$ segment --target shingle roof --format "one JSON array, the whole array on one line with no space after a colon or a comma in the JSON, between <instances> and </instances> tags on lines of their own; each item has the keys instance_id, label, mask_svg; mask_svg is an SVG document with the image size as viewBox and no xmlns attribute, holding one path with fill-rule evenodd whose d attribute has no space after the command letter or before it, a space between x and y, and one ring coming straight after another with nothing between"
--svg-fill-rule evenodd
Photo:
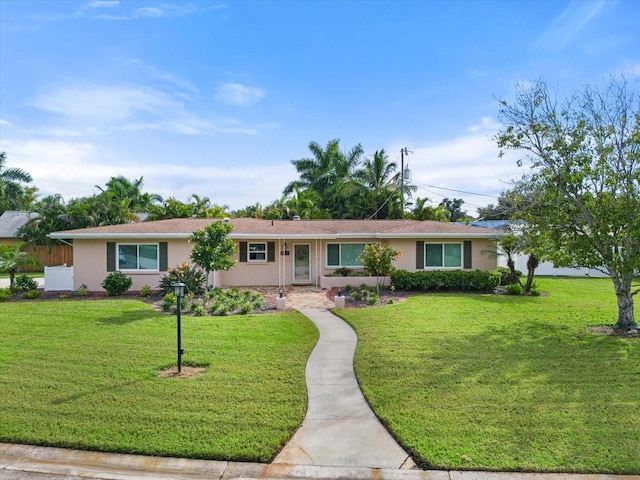
<instances>
[{"instance_id":1,"label":"shingle roof","mask_svg":"<svg viewBox=\"0 0 640 480\"><path fill-rule=\"evenodd\" d=\"M39 217L37 213L30 212L8 211L4 211L0 217L0 238L16 238L17 230L24 225L30 220Z\"/></svg>"},{"instance_id":2,"label":"shingle roof","mask_svg":"<svg viewBox=\"0 0 640 480\"><path fill-rule=\"evenodd\" d=\"M228 221L233 225L232 238L310 238L347 238L364 237L387 238L470 237L493 237L496 233L487 229L460 224L432 221L398 220L268 220L249 218L233 218ZM97 227L51 233L52 238L72 239L78 238L188 238L193 231L202 229L212 222L222 220L216 219L177 218L164 220Z\"/></svg>"}]
</instances>

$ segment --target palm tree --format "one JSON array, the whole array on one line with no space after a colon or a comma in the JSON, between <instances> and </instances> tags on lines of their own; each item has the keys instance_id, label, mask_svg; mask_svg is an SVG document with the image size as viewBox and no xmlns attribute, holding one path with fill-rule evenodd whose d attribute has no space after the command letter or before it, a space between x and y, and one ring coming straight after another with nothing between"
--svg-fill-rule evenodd
<instances>
[{"instance_id":1,"label":"palm tree","mask_svg":"<svg viewBox=\"0 0 640 480\"><path fill-rule=\"evenodd\" d=\"M346 190L352 190L348 197L353 200L352 211L359 213L354 218L402 218L402 210L400 206L401 198L398 183L397 164L389 161L387 153L384 149L374 152L373 158L366 159L361 168L355 171L351 179L345 183Z\"/></svg>"},{"instance_id":2,"label":"palm tree","mask_svg":"<svg viewBox=\"0 0 640 480\"><path fill-rule=\"evenodd\" d=\"M434 207L426 204L430 201L427 197L422 198L418 197L414 207L409 215L410 218L421 221L428 220L432 220L444 222L450 222L450 211L445 206L441 205Z\"/></svg>"},{"instance_id":3,"label":"palm tree","mask_svg":"<svg viewBox=\"0 0 640 480\"><path fill-rule=\"evenodd\" d=\"M363 152L362 146L358 144L346 153L341 152L338 138L328 142L325 148L313 140L308 146L313 156L291 161L300 175L299 179L288 184L283 191L284 196L289 195L297 188L301 190L309 189L315 192L320 198L319 208L328 210L334 215L340 215L344 208L344 198L340 194L343 183L353 175L359 165Z\"/></svg>"},{"instance_id":4,"label":"palm tree","mask_svg":"<svg viewBox=\"0 0 640 480\"><path fill-rule=\"evenodd\" d=\"M155 202L159 203L163 201L160 195L142 192L143 180L143 176L138 179L130 180L123 176L111 177L105 185L106 189L96 185L97 188L111 200L120 201L125 200L129 200L129 207L133 213L148 212L151 205Z\"/></svg>"},{"instance_id":5,"label":"palm tree","mask_svg":"<svg viewBox=\"0 0 640 480\"><path fill-rule=\"evenodd\" d=\"M33 179L29 173L19 168L5 168L6 158L6 152L0 152L0 214L6 210L17 210L29 208L29 197L33 197L36 189L26 189L23 184L31 183Z\"/></svg>"},{"instance_id":6,"label":"palm tree","mask_svg":"<svg viewBox=\"0 0 640 480\"><path fill-rule=\"evenodd\" d=\"M15 276L21 267L28 265L35 265L38 263L35 259L32 254L22 251L22 247L26 244L20 240L14 245L0 245L0 272L8 272L10 277L10 289L13 291L15 287Z\"/></svg>"}]
</instances>

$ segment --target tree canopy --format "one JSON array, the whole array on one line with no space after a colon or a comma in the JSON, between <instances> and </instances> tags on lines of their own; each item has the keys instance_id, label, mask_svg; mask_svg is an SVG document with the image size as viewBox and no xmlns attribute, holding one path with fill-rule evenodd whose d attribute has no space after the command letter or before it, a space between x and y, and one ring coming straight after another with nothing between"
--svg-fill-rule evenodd
<instances>
[{"instance_id":1,"label":"tree canopy","mask_svg":"<svg viewBox=\"0 0 640 480\"><path fill-rule=\"evenodd\" d=\"M494 139L502 150L518 150L524 153L519 163L529 163L530 170L521 181L521 188L532 197L531 205L522 212L524 220L543 235L552 247L548 254L556 266L595 268L610 275L617 299L618 311L617 327L623 329L635 327L633 296L640 291L632 287L634 276L640 269L640 110L638 92L623 79L613 78L602 88L588 86L565 99L559 100L542 80L517 86L514 102L501 100L499 117L504 126Z\"/></svg>"}]
</instances>

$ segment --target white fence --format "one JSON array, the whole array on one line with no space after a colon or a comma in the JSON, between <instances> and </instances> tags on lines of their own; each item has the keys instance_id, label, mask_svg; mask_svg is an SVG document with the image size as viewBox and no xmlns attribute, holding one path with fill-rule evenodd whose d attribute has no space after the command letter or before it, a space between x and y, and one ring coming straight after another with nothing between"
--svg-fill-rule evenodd
<instances>
[{"instance_id":1,"label":"white fence","mask_svg":"<svg viewBox=\"0 0 640 480\"><path fill-rule=\"evenodd\" d=\"M551 262L541 262L535 272L536 275L543 276L559 276L604 277L609 277L598 270L586 268L555 268ZM528 255L517 255L514 257L515 269L522 271L526 276L527 270L527 265ZM498 266L506 267L506 257L500 256L498 259Z\"/></svg>"},{"instance_id":2,"label":"white fence","mask_svg":"<svg viewBox=\"0 0 640 480\"><path fill-rule=\"evenodd\" d=\"M65 265L60 266L44 267L45 285L45 291L73 291L73 267L68 267Z\"/></svg>"}]
</instances>

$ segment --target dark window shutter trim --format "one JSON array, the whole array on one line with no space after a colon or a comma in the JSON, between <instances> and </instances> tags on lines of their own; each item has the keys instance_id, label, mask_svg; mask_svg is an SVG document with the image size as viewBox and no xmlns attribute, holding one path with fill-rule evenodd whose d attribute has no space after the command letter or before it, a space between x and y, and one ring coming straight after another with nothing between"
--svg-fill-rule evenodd
<instances>
[{"instance_id":1,"label":"dark window shutter trim","mask_svg":"<svg viewBox=\"0 0 640 480\"><path fill-rule=\"evenodd\" d=\"M275 242L268 242L267 245L267 261L270 262L275 262Z\"/></svg>"},{"instance_id":2,"label":"dark window shutter trim","mask_svg":"<svg viewBox=\"0 0 640 480\"><path fill-rule=\"evenodd\" d=\"M416 269L424 269L425 267L424 252L424 241L417 241L416 244Z\"/></svg>"},{"instance_id":3,"label":"dark window shutter trim","mask_svg":"<svg viewBox=\"0 0 640 480\"><path fill-rule=\"evenodd\" d=\"M247 242L239 242L239 261L242 262L247 262Z\"/></svg>"},{"instance_id":4,"label":"dark window shutter trim","mask_svg":"<svg viewBox=\"0 0 640 480\"><path fill-rule=\"evenodd\" d=\"M107 242L107 272L114 272L116 269L116 242Z\"/></svg>"},{"instance_id":5,"label":"dark window shutter trim","mask_svg":"<svg viewBox=\"0 0 640 480\"><path fill-rule=\"evenodd\" d=\"M471 269L472 267L472 241L464 241L464 251L463 255L464 263L463 268L466 269Z\"/></svg>"},{"instance_id":6,"label":"dark window shutter trim","mask_svg":"<svg viewBox=\"0 0 640 480\"><path fill-rule=\"evenodd\" d=\"M168 269L168 243L166 242L160 242L159 245L159 270L162 271L167 271Z\"/></svg>"}]
</instances>

